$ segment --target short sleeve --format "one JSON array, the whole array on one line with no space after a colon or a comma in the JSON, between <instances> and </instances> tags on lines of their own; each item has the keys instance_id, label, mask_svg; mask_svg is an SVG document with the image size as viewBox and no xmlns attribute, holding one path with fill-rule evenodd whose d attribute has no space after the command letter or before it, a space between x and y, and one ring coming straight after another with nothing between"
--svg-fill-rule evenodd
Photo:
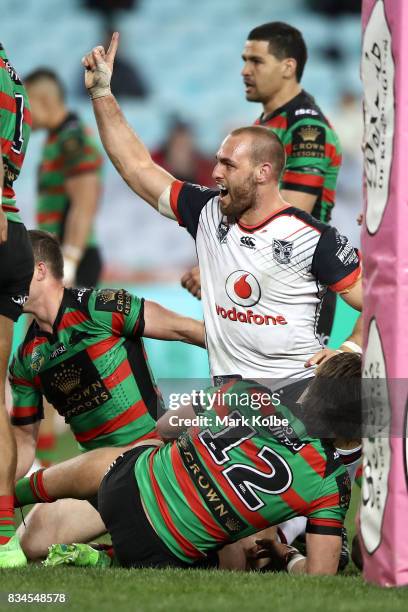
<instances>
[{"instance_id":1,"label":"short sleeve","mask_svg":"<svg viewBox=\"0 0 408 612\"><path fill-rule=\"evenodd\" d=\"M200 216L202 210L209 201L218 195L218 191L196 184L182 182L177 180L173 182L171 186L161 197L159 201L159 211L164 215L177 221L181 227L185 227L195 240Z\"/></svg>"},{"instance_id":2,"label":"short sleeve","mask_svg":"<svg viewBox=\"0 0 408 612\"><path fill-rule=\"evenodd\" d=\"M13 403L11 414L11 423L16 426L22 426L34 423L44 418L43 407L42 394L26 371L23 365L16 355L12 362L9 371L9 378L11 387Z\"/></svg>"},{"instance_id":3,"label":"short sleeve","mask_svg":"<svg viewBox=\"0 0 408 612\"><path fill-rule=\"evenodd\" d=\"M136 296L131 294L124 289L109 289L106 288L93 291L89 299L88 304L89 313L93 321L112 334L129 338L142 336L144 331L144 300Z\"/></svg>"},{"instance_id":4,"label":"short sleeve","mask_svg":"<svg viewBox=\"0 0 408 612\"><path fill-rule=\"evenodd\" d=\"M281 181L281 189L304 192L317 196L321 194L324 186L325 176L329 170L330 166L339 166L341 162L341 157L338 140L331 128L320 120L303 120L297 122L288 130L284 134L282 138L287 156L285 168Z\"/></svg>"},{"instance_id":5,"label":"short sleeve","mask_svg":"<svg viewBox=\"0 0 408 612\"><path fill-rule=\"evenodd\" d=\"M76 128L63 130L59 136L59 143L62 156L62 170L65 176L69 177L77 175L83 172L90 172L98 170L102 164L102 156L94 143L86 137L85 129L81 126L74 127Z\"/></svg>"},{"instance_id":6,"label":"short sleeve","mask_svg":"<svg viewBox=\"0 0 408 612\"><path fill-rule=\"evenodd\" d=\"M341 536L341 531L350 502L351 494L351 484L349 476L345 468L343 466L340 471L324 479L318 498L313 501L307 514L308 520L306 532L325 535L337 535Z\"/></svg>"},{"instance_id":7,"label":"short sleeve","mask_svg":"<svg viewBox=\"0 0 408 612\"><path fill-rule=\"evenodd\" d=\"M358 279L361 274L361 260L360 253L351 244L346 236L340 235L336 229L328 226L321 236L315 250L312 263L312 273L321 284L327 286L332 290L336 292L341 292L352 286Z\"/></svg>"}]
</instances>

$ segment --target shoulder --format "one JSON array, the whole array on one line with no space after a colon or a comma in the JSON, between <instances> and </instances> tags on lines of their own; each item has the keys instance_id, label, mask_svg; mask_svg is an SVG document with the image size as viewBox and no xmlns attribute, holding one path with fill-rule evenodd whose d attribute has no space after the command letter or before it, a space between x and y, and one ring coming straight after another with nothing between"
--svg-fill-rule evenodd
<instances>
[{"instance_id":1,"label":"shoulder","mask_svg":"<svg viewBox=\"0 0 408 612\"><path fill-rule=\"evenodd\" d=\"M301 95L297 96L292 103L289 103L287 109L287 115L288 129L292 128L298 125L306 124L312 121L314 124L320 124L325 128L330 128L330 125L326 117L311 95L304 91L303 91Z\"/></svg>"},{"instance_id":2,"label":"shoulder","mask_svg":"<svg viewBox=\"0 0 408 612\"><path fill-rule=\"evenodd\" d=\"M93 299L97 291L96 289L83 287L81 288L70 288L65 290L65 305L70 308L74 308L82 312L87 313L89 310L89 306Z\"/></svg>"},{"instance_id":3,"label":"shoulder","mask_svg":"<svg viewBox=\"0 0 408 612\"><path fill-rule=\"evenodd\" d=\"M301 209L291 206L287 208L282 210L275 218L283 217L290 217L293 223L300 227L303 226L308 227L320 236L329 230L331 226L328 225L320 221L314 217L309 213Z\"/></svg>"}]
</instances>

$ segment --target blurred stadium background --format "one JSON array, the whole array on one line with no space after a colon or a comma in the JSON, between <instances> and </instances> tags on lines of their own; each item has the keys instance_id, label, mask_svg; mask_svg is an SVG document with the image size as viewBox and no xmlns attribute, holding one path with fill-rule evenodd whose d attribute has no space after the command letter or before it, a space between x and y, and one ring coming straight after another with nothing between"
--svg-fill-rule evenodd
<instances>
[{"instance_id":1,"label":"blurred stadium background","mask_svg":"<svg viewBox=\"0 0 408 612\"><path fill-rule=\"evenodd\" d=\"M69 105L96 129L92 109L82 85L81 57L93 46L105 42L107 28L113 27L121 32L121 56L133 74L120 89L134 80L140 89L139 96L120 94L118 98L128 120L152 151L159 149L175 119L191 125L202 158L212 160L222 138L234 127L252 123L260 113L260 106L246 102L241 76L241 51L250 28L267 21L282 20L302 30L310 54L302 84L315 98L334 125L342 142L344 158L339 180L333 223L358 246L360 233L356 220L362 205L361 181L362 171L361 138L362 131L361 90L359 71L361 28L359 0L287 0L283 2L258 0L100 0L2 0L2 39L20 73L24 75L42 65L56 70L66 86ZM103 202L98 216L97 231L105 262L104 284L124 285L139 294L192 316L201 317L201 304L179 287L179 277L195 260L195 245L187 234L137 200L117 174L111 164L106 163ZM204 351L190 347L148 342L148 352L156 377L183 377L187 368L192 377L206 376L208 368ZM17 195L26 225L33 228L37 165L45 133L35 133L31 139L23 173L17 184ZM354 314L345 309L338 313L333 343L345 336L354 321Z\"/></svg>"}]
</instances>

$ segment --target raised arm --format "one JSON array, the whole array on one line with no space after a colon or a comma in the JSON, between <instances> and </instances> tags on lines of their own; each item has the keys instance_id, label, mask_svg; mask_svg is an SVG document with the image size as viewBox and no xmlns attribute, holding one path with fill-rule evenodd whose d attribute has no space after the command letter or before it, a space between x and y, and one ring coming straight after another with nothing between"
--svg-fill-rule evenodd
<instances>
[{"instance_id":1,"label":"raised arm","mask_svg":"<svg viewBox=\"0 0 408 612\"><path fill-rule=\"evenodd\" d=\"M109 48L106 53L102 46L95 47L82 61L85 68L85 84L91 97L100 136L104 147L112 162L119 173L133 191L155 208L159 209L159 198L175 179L161 167L154 163L148 150L127 122L119 106L110 89L110 82L119 41L119 34L114 32Z\"/></svg>"}]
</instances>

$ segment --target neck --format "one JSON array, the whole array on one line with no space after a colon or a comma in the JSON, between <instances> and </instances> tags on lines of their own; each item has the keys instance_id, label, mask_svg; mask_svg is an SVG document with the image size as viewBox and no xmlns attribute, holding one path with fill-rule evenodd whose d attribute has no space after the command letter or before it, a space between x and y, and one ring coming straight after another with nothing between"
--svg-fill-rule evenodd
<instances>
[{"instance_id":1,"label":"neck","mask_svg":"<svg viewBox=\"0 0 408 612\"><path fill-rule=\"evenodd\" d=\"M271 215L284 207L289 205L281 196L278 186L277 185L265 191L258 191L255 197L255 200L249 208L239 217L239 221L243 224L249 226L254 226L259 224Z\"/></svg>"},{"instance_id":2,"label":"neck","mask_svg":"<svg viewBox=\"0 0 408 612\"><path fill-rule=\"evenodd\" d=\"M49 122L47 126L49 130L53 130L59 127L70 113L64 105L57 105L49 114Z\"/></svg>"},{"instance_id":3,"label":"neck","mask_svg":"<svg viewBox=\"0 0 408 612\"><path fill-rule=\"evenodd\" d=\"M56 281L44 288L44 291L35 303L29 305L29 309L25 310L33 315L41 330L50 333L53 331L53 325L57 316L63 297L64 288L60 282Z\"/></svg>"},{"instance_id":4,"label":"neck","mask_svg":"<svg viewBox=\"0 0 408 612\"><path fill-rule=\"evenodd\" d=\"M270 99L263 103L263 114L266 115L273 113L276 110L286 104L300 93L302 89L300 84L295 81L290 81L270 98Z\"/></svg>"}]
</instances>

